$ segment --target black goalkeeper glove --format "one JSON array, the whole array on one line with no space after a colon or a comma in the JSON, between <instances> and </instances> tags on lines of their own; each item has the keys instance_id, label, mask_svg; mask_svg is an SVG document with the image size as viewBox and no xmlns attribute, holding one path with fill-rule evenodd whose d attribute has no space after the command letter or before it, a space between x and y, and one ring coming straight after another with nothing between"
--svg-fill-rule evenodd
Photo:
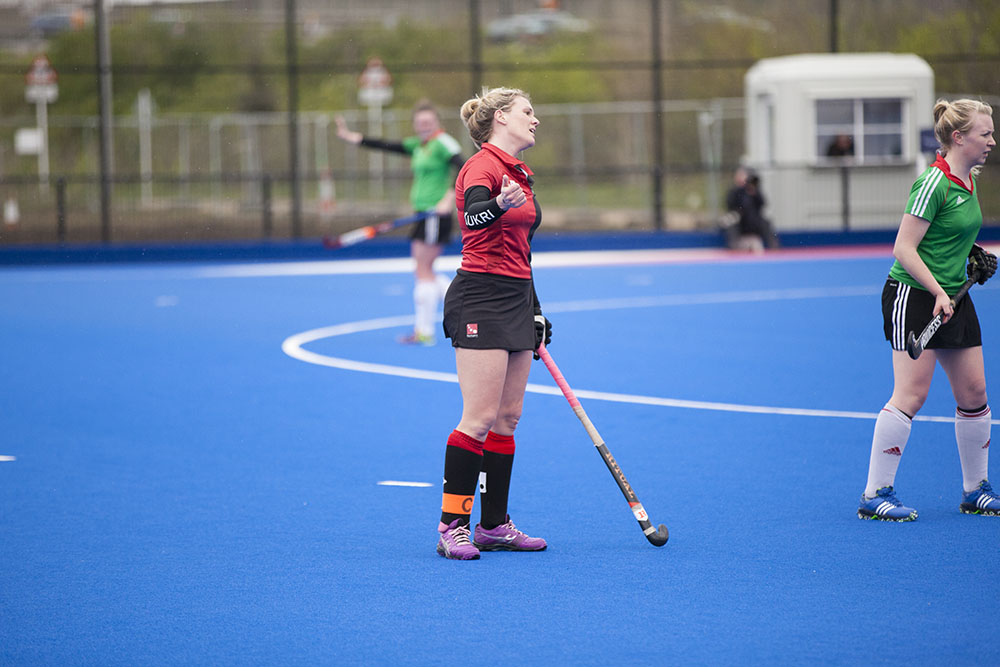
<instances>
[{"instance_id":1,"label":"black goalkeeper glove","mask_svg":"<svg viewBox=\"0 0 1000 667\"><path fill-rule=\"evenodd\" d=\"M540 313L534 315L535 341L535 351L532 357L536 360L541 359L538 350L544 339L545 346L551 342L551 335L552 327L551 322Z\"/></svg>"},{"instance_id":2,"label":"black goalkeeper glove","mask_svg":"<svg viewBox=\"0 0 1000 667\"><path fill-rule=\"evenodd\" d=\"M967 266L967 274L971 278L974 272L979 271L978 282L979 285L983 285L989 278L993 276L997 269L997 257L977 244L973 244L969 254L969 263Z\"/></svg>"}]
</instances>

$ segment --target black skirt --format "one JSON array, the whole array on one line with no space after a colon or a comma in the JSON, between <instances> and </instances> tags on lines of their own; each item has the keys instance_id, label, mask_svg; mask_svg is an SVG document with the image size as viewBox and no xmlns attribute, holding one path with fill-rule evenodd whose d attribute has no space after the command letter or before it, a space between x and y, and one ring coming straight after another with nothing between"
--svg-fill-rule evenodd
<instances>
[{"instance_id":1,"label":"black skirt","mask_svg":"<svg viewBox=\"0 0 1000 667\"><path fill-rule=\"evenodd\" d=\"M894 350L905 350L907 333L912 332L919 336L931 319L935 301L934 297L926 290L913 287L894 279L887 279L882 294L883 327L885 336ZM979 321L972 299L968 295L955 306L953 316L939 328L927 345L927 349L950 349L976 347L983 345Z\"/></svg>"},{"instance_id":2,"label":"black skirt","mask_svg":"<svg viewBox=\"0 0 1000 667\"><path fill-rule=\"evenodd\" d=\"M476 349L503 349L513 351L533 350L535 346L534 307L532 280L484 273L471 272L459 269L445 296L443 314L444 335L452 340L453 347Z\"/></svg>"},{"instance_id":3,"label":"black skirt","mask_svg":"<svg viewBox=\"0 0 1000 667\"><path fill-rule=\"evenodd\" d=\"M441 215L435 214L420 220L415 224L411 230L409 237L412 240L417 240L434 245L445 245L451 242L453 223L454 218L452 214Z\"/></svg>"}]
</instances>

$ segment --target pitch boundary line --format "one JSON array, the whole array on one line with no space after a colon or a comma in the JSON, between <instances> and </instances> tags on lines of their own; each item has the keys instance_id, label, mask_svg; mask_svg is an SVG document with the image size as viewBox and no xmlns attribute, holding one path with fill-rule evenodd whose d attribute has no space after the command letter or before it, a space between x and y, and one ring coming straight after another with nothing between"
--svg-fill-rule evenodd
<instances>
[{"instance_id":1,"label":"pitch boundary line","mask_svg":"<svg viewBox=\"0 0 1000 667\"><path fill-rule=\"evenodd\" d=\"M770 251L764 254L750 254L715 248L672 248L648 249L546 251L533 253L532 268L584 267L732 262L773 262L858 259L876 257L891 258L891 246L846 246L842 247L823 247ZM409 257L390 258L313 260L213 265L197 268L196 276L202 278L238 278L409 273L413 271L413 260ZM453 254L444 254L435 261L435 270L451 273L460 266L461 256Z\"/></svg>"}]
</instances>

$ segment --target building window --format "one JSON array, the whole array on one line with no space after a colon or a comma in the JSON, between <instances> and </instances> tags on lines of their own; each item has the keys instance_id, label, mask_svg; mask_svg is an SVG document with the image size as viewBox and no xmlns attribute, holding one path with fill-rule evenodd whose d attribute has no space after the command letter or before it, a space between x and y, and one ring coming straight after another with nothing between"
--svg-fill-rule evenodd
<instances>
[{"instance_id":1,"label":"building window","mask_svg":"<svg viewBox=\"0 0 1000 667\"><path fill-rule=\"evenodd\" d=\"M904 150L903 100L898 98L876 98L872 99L821 99L815 101L816 117L816 147L817 163L833 165L842 163L846 158L857 164L899 163L905 159Z\"/></svg>"}]
</instances>

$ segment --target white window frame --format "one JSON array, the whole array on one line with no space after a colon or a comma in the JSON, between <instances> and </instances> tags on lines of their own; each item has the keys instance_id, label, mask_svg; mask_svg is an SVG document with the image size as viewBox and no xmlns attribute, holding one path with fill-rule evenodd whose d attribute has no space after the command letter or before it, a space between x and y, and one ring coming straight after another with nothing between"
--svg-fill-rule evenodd
<instances>
[{"instance_id":1,"label":"white window frame","mask_svg":"<svg viewBox=\"0 0 1000 667\"><path fill-rule=\"evenodd\" d=\"M830 96L813 98L813 119L814 123L813 144L816 165L833 167L842 165L846 162L856 165L893 165L904 164L910 161L910 144L906 139L908 135L908 112L909 98L901 96L874 97ZM900 105L900 123L864 124L864 102L888 102L895 101ZM819 105L823 102L852 101L853 120L851 124L820 124L818 118ZM866 134L872 134L875 129L880 134L898 134L900 145L900 155L865 155L865 144ZM829 157L820 148L820 137L831 137L838 134L850 134L854 143L854 155L847 157Z\"/></svg>"}]
</instances>

